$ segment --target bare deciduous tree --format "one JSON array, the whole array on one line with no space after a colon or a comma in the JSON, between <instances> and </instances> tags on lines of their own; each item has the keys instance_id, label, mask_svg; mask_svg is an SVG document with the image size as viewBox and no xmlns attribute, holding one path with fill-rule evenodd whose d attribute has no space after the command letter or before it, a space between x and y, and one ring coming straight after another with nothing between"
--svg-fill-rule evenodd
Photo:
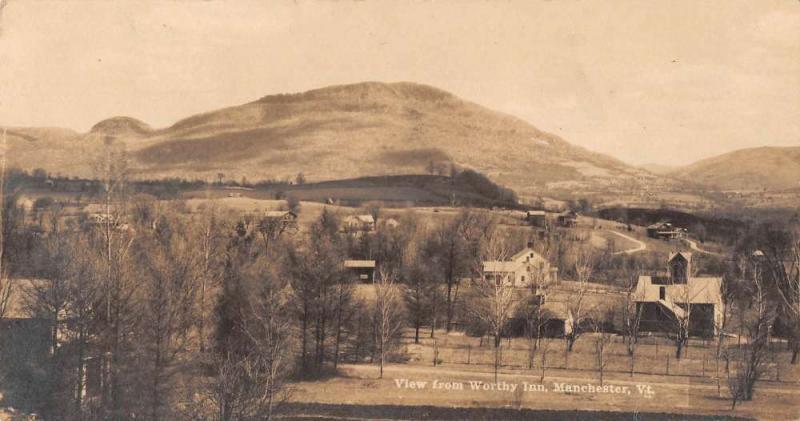
<instances>
[{"instance_id":1,"label":"bare deciduous tree","mask_svg":"<svg viewBox=\"0 0 800 421\"><path fill-rule=\"evenodd\" d=\"M598 311L592 319L592 328L594 332L595 348L595 359L596 365L599 375L599 380L601 387L604 382L604 375L606 368L609 363L608 350L613 338L613 333L608 330L606 325L608 321L613 321L614 317L613 311L600 312Z\"/></svg>"},{"instance_id":2,"label":"bare deciduous tree","mask_svg":"<svg viewBox=\"0 0 800 421\"><path fill-rule=\"evenodd\" d=\"M47 237L38 244L33 261L39 279L33 282L23 291L25 304L30 314L50 321L51 337L51 354L55 355L59 349L58 337L63 326L67 303L67 297L68 279L70 272L71 255L66 238L59 228L60 211L56 207L50 211L48 219L51 226Z\"/></svg>"},{"instance_id":3,"label":"bare deciduous tree","mask_svg":"<svg viewBox=\"0 0 800 421\"><path fill-rule=\"evenodd\" d=\"M567 352L572 352L574 344L581 335L584 327L584 323L590 311L586 298L586 294L592 277L594 272L595 260L593 252L588 248L579 248L575 254L574 268L575 276L575 289L570 299L567 303L568 319L565 323L566 332L565 337L567 345Z\"/></svg>"},{"instance_id":4,"label":"bare deciduous tree","mask_svg":"<svg viewBox=\"0 0 800 421\"><path fill-rule=\"evenodd\" d=\"M4 320L12 291L11 282L5 262L6 258L6 240L5 236L6 228L6 217L5 212L7 201L5 186L6 186L6 162L8 150L6 129L4 127L3 134L2 147L0 161L0 321Z\"/></svg>"},{"instance_id":5,"label":"bare deciduous tree","mask_svg":"<svg viewBox=\"0 0 800 421\"><path fill-rule=\"evenodd\" d=\"M764 270L775 282L775 286L780 298L781 315L786 323L789 343L792 353L791 364L797 364L800 351L800 235L792 233L790 242L784 250L761 253L759 258L763 261Z\"/></svg>"},{"instance_id":6,"label":"bare deciduous tree","mask_svg":"<svg viewBox=\"0 0 800 421\"><path fill-rule=\"evenodd\" d=\"M194 324L195 300L197 293L196 272L198 260L192 250L193 242L183 233L187 230L173 217L161 222L158 229L139 241L138 260L141 269L140 273L142 308L138 323L140 336L137 345L142 361L141 372L143 379L141 385L144 392L141 401L150 419L157 420L171 417L172 399L175 388L174 378L180 367L179 360L187 350L190 328Z\"/></svg>"},{"instance_id":7,"label":"bare deciduous tree","mask_svg":"<svg viewBox=\"0 0 800 421\"><path fill-rule=\"evenodd\" d=\"M474 263L474 275L470 291L472 298L468 311L485 326L493 337L494 361L494 378L497 382L498 371L501 364L500 346L504 331L518 300L518 296L515 292L512 281L507 274L485 274L483 268L483 262L492 260L496 261L505 259L511 255L509 245L494 233L486 241L483 245L483 250L479 257Z\"/></svg>"},{"instance_id":8,"label":"bare deciduous tree","mask_svg":"<svg viewBox=\"0 0 800 421\"><path fill-rule=\"evenodd\" d=\"M623 335L627 353L630 359L630 366L629 375L633 376L635 365L635 357L636 347L638 343L639 329L642 316L642 306L637 304L640 299L637 287L639 272L638 266L626 266L625 280L626 284L623 294L622 309Z\"/></svg>"},{"instance_id":9,"label":"bare deciduous tree","mask_svg":"<svg viewBox=\"0 0 800 421\"><path fill-rule=\"evenodd\" d=\"M135 231L126 224L127 182L128 174L127 157L123 145L114 143L113 138L107 138L103 154L96 163L95 172L102 188L102 193L104 212L97 221L92 247L95 251L97 259L96 270L102 274L103 284L102 290L104 307L102 316L98 319L104 330L102 337L104 341L104 365L102 401L105 414L111 417L124 416L125 395L126 389L123 368L124 363L127 357L123 355L129 351L131 338L126 334L138 320L139 312L136 297L139 284L134 278L130 252L135 236Z\"/></svg>"},{"instance_id":10,"label":"bare deciduous tree","mask_svg":"<svg viewBox=\"0 0 800 421\"><path fill-rule=\"evenodd\" d=\"M381 271L378 277L374 280L375 300L375 314L374 319L376 339L376 343L379 356L380 372L380 378L383 378L384 366L386 358L395 345L395 342L401 330L403 317L402 310L402 303L399 296L399 286L395 284L395 279L393 274L387 272Z\"/></svg>"},{"instance_id":11,"label":"bare deciduous tree","mask_svg":"<svg viewBox=\"0 0 800 421\"><path fill-rule=\"evenodd\" d=\"M199 246L195 250L199 255L198 269L199 287L198 311L197 324L199 347L201 354L206 352L207 318L210 311L208 306L210 294L219 282L219 262L222 246L221 241L223 237L221 233L221 224L216 206L212 203L204 209L195 226L195 235Z\"/></svg>"},{"instance_id":12,"label":"bare deciduous tree","mask_svg":"<svg viewBox=\"0 0 800 421\"><path fill-rule=\"evenodd\" d=\"M763 269L762 262L756 261L749 262L753 267L747 280L751 288L751 305L748 310L744 305L737 310L748 313L742 318L745 320L746 344L738 346L735 350L731 349L727 351L728 357L734 362L733 369L728 372L728 385L731 396L733 410L739 401L747 401L752 399L757 381L761 378L769 361L769 337L776 314L774 306L770 300L768 291L763 278Z\"/></svg>"}]
</instances>

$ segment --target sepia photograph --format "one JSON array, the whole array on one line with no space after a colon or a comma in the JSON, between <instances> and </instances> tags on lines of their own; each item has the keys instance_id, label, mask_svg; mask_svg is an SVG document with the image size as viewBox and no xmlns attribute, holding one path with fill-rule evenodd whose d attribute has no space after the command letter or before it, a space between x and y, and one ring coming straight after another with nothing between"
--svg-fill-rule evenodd
<instances>
[{"instance_id":1,"label":"sepia photograph","mask_svg":"<svg viewBox=\"0 0 800 421\"><path fill-rule=\"evenodd\" d=\"M800 420L800 0L395 0L0 0L0 421L525 420Z\"/></svg>"}]
</instances>

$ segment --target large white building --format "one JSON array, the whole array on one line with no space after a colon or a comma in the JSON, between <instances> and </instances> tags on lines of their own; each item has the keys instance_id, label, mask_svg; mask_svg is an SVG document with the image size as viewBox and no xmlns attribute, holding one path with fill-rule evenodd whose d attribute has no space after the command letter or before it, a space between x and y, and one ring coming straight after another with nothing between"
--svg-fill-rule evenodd
<instances>
[{"instance_id":1,"label":"large white building","mask_svg":"<svg viewBox=\"0 0 800 421\"><path fill-rule=\"evenodd\" d=\"M635 297L641 316L640 329L644 331L663 331L674 329L676 320L689 318L689 335L707 336L717 333L722 319L724 304L721 293L722 277L704 277L692 276L692 254L685 252L670 253L667 265L667 273L662 276L639 276Z\"/></svg>"},{"instance_id":2,"label":"large white building","mask_svg":"<svg viewBox=\"0 0 800 421\"><path fill-rule=\"evenodd\" d=\"M524 288L537 284L555 282L557 281L557 268L552 268L547 260L532 249L533 243L528 243L527 247L512 256L508 260L492 261L483 261L483 276L488 280L494 280L499 283L502 282L507 286Z\"/></svg>"}]
</instances>

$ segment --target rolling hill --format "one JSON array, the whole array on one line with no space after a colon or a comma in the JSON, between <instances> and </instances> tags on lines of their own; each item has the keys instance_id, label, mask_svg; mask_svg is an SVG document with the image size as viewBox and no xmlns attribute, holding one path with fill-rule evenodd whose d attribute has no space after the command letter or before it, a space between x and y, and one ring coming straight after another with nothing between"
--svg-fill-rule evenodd
<instances>
[{"instance_id":1,"label":"rolling hill","mask_svg":"<svg viewBox=\"0 0 800 421\"><path fill-rule=\"evenodd\" d=\"M378 175L425 174L433 163L445 172L450 165L475 169L522 194L537 192L544 188L576 190L604 189L611 185L640 182L655 176L610 157L575 146L520 119L490 110L433 87L410 83L366 83L329 87L296 94L269 95L253 102L187 117L166 128L155 129L133 118L117 117L102 121L85 134L63 129L31 129L9 128L10 164L29 169L40 167L63 174L89 176L103 144L110 141L123 142L138 177L215 178L219 172L227 179L286 179L302 171L309 182Z\"/></svg>"},{"instance_id":2,"label":"rolling hill","mask_svg":"<svg viewBox=\"0 0 800 421\"><path fill-rule=\"evenodd\" d=\"M776 190L800 187L800 147L758 147L738 150L700 161L673 171L670 175L695 182L712 188L724 190Z\"/></svg>"}]
</instances>

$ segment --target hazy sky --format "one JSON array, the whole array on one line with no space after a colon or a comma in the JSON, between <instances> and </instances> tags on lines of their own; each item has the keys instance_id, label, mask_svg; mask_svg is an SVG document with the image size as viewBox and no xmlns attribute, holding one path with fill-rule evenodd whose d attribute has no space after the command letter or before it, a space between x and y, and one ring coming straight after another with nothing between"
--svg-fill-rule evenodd
<instances>
[{"instance_id":1,"label":"hazy sky","mask_svg":"<svg viewBox=\"0 0 800 421\"><path fill-rule=\"evenodd\" d=\"M250 101L267 94L302 91L329 85L366 81L413 81L433 85L493 109L516 115L573 143L635 163L682 164L734 149L765 145L800 145L800 0L642 1L415 1L309 2L181 1L137 2L8 0L0 26L0 126L64 126L84 132L100 119L127 114L160 128L191 114Z\"/></svg>"}]
</instances>

